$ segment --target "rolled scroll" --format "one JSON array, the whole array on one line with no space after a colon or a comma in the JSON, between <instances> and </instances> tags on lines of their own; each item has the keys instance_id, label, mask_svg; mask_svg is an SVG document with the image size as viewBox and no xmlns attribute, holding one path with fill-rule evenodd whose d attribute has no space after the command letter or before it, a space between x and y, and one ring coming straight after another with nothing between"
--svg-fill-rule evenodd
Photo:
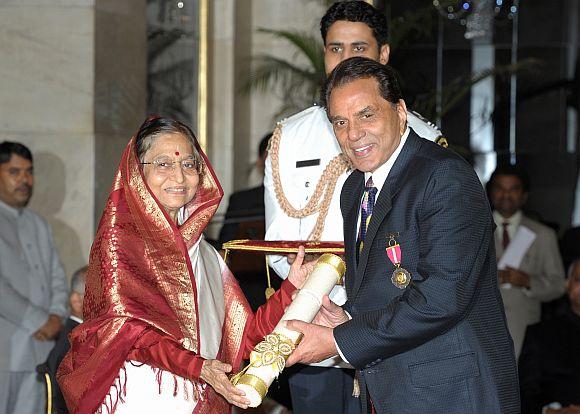
<instances>
[{"instance_id":1,"label":"rolled scroll","mask_svg":"<svg viewBox=\"0 0 580 414\"><path fill-rule=\"evenodd\" d=\"M328 295L334 286L341 283L346 267L342 259L334 254L323 254L318 260L312 272L299 292L271 334L267 335L254 349L250 355L250 364L243 370L231 379L234 385L245 392L246 396L250 401L250 407L256 407L260 405L267 392L270 385L278 376L284 368L286 360L299 342L301 333L287 329L284 321L291 320L299 320L309 323L313 320L322 305L322 299L324 295Z\"/></svg>"}]
</instances>

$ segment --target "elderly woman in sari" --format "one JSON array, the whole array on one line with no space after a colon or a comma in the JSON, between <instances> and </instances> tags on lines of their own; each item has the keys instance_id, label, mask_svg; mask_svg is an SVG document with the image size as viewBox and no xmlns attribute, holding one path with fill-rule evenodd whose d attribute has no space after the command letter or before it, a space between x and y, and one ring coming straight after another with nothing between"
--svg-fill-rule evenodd
<instances>
[{"instance_id":1,"label":"elderly woman in sari","mask_svg":"<svg viewBox=\"0 0 580 414\"><path fill-rule=\"evenodd\" d=\"M302 265L303 250L299 255L282 287L253 315L234 278L219 255L204 239L202 233L218 207L223 192L207 159L199 147L190 129L179 122L165 118L148 118L125 150L92 247L88 272L83 323L70 334L71 350L61 365L58 378L70 411L76 413L109 412L228 413L232 404L245 408L249 402L243 392L231 385L226 374L238 368L257 342L273 329L291 300L292 293L303 284L313 265Z\"/></svg>"}]
</instances>

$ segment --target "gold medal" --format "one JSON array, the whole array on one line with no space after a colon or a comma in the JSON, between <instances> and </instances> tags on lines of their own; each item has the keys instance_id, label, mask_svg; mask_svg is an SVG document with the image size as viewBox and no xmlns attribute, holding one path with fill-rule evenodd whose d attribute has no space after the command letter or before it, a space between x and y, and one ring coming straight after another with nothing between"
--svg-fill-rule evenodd
<instances>
[{"instance_id":1,"label":"gold medal","mask_svg":"<svg viewBox=\"0 0 580 414\"><path fill-rule=\"evenodd\" d=\"M405 289L409 284L411 280L411 274L405 269L401 267L402 254L401 247L394 238L399 235L397 233L392 233L388 235L389 239L388 246L386 249L387 255L392 264L396 267L392 274L391 279L392 283L399 289Z\"/></svg>"},{"instance_id":2,"label":"gold medal","mask_svg":"<svg viewBox=\"0 0 580 414\"><path fill-rule=\"evenodd\" d=\"M405 269L400 267L397 267L392 274L391 279L392 283L398 288L401 289L405 289L409 284L411 280L411 276L409 272Z\"/></svg>"}]
</instances>

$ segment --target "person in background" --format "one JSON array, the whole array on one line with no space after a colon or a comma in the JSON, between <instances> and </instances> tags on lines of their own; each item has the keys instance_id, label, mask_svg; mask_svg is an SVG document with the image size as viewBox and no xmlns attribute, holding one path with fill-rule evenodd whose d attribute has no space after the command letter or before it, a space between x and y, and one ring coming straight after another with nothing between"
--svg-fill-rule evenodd
<instances>
[{"instance_id":1,"label":"person in background","mask_svg":"<svg viewBox=\"0 0 580 414\"><path fill-rule=\"evenodd\" d=\"M230 196L226 211L223 225L220 231L219 239L220 245L224 243L238 238L238 231L241 224L252 222L258 222L262 223L259 230L259 234L255 234L255 237L247 237L245 238L263 239L264 235L264 187L263 183L264 163L268 153L267 149L272 133L267 133L261 140L258 147L258 157L256 164L260 170L261 178L260 185L250 189L233 192Z\"/></svg>"},{"instance_id":2,"label":"person in background","mask_svg":"<svg viewBox=\"0 0 580 414\"><path fill-rule=\"evenodd\" d=\"M541 321L541 303L550 301L559 297L564 293L564 270L558 247L556 234L552 229L526 216L522 210L528 198L529 180L526 172L516 166L500 166L493 172L487 185L488 192L493 209L493 217L497 227L495 231L495 245L497 261L501 264L502 258L512 241L520 237L518 233L523 231L536 236L525 252L518 267L508 266L499 270L498 275L509 329L514 342L516 356L519 356L527 325Z\"/></svg>"},{"instance_id":3,"label":"person in background","mask_svg":"<svg viewBox=\"0 0 580 414\"><path fill-rule=\"evenodd\" d=\"M580 414L580 259L576 259L570 266L566 287L568 301L556 317L528 326L519 362L520 385L522 404L522 414Z\"/></svg>"},{"instance_id":4,"label":"person in background","mask_svg":"<svg viewBox=\"0 0 580 414\"><path fill-rule=\"evenodd\" d=\"M258 151L257 158L255 162L252 167L250 174L248 178L248 187L250 188L262 186L264 177L265 169L265 164L267 156L267 151L269 140L272 135L271 132L264 135L261 139L258 147Z\"/></svg>"},{"instance_id":5,"label":"person in background","mask_svg":"<svg viewBox=\"0 0 580 414\"><path fill-rule=\"evenodd\" d=\"M70 347L68 336L73 329L83 322L83 308L87 266L84 266L76 271L72 276L70 289L69 302L70 313L64 324L64 328L59 335L54 347L48 356L47 361L37 367L37 371L40 375L40 380L45 383L47 394L52 396L52 403L47 402L47 406L52 408L46 412L57 414L67 414L68 412L65 402L56 379L56 373L60 364Z\"/></svg>"},{"instance_id":6,"label":"person in background","mask_svg":"<svg viewBox=\"0 0 580 414\"><path fill-rule=\"evenodd\" d=\"M35 370L37 365L45 361L54 344L54 340L62 329L62 317L67 313L66 304L68 293L65 273L58 256L50 227L42 217L27 208L34 186L33 158L29 149L21 143L5 141L0 144L0 359L0 414L37 414L43 411L45 403L43 387L37 380Z\"/></svg>"}]
</instances>

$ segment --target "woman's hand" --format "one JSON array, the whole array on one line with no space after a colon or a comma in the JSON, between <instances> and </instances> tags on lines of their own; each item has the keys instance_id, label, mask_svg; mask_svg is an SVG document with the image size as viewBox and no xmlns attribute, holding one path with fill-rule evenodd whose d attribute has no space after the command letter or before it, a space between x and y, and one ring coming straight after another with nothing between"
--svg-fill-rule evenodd
<instances>
[{"instance_id":1,"label":"woman's hand","mask_svg":"<svg viewBox=\"0 0 580 414\"><path fill-rule=\"evenodd\" d=\"M289 272L288 279L297 289L301 289L305 282L307 278L312 271L316 262L316 261L305 261L305 251L303 246L299 246L298 254L292 264Z\"/></svg>"},{"instance_id":2,"label":"woman's hand","mask_svg":"<svg viewBox=\"0 0 580 414\"><path fill-rule=\"evenodd\" d=\"M203 363L200 378L211 386L215 391L221 395L230 403L244 409L248 408L250 401L249 399L245 398L245 393L241 390L232 385L226 374L232 371L231 365L222 362L218 360L205 360Z\"/></svg>"}]
</instances>

